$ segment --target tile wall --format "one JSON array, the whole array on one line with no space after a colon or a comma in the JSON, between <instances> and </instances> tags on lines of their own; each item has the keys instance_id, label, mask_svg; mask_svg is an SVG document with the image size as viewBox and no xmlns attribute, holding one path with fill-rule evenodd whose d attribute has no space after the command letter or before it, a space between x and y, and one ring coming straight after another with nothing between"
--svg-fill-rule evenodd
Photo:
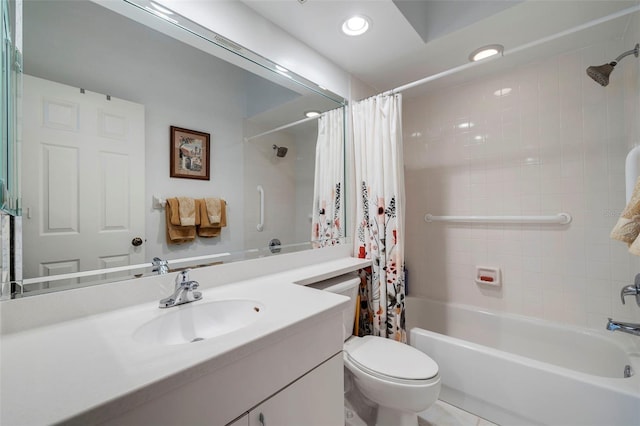
<instances>
[{"instance_id":1,"label":"tile wall","mask_svg":"<svg viewBox=\"0 0 640 426\"><path fill-rule=\"evenodd\" d=\"M608 316L621 320L640 322L640 309L630 297L623 307L619 294L621 287L632 282L635 274L640 272L640 258L628 254L624 244L610 239L608 235L625 205L624 180L624 161L629 149L640 142L640 62L632 57L621 62L612 75L610 85L604 89L585 75L586 66L601 64L632 48L639 39L640 20L636 17L630 23L626 36L524 65L486 79L480 79L418 97L405 96L403 114L405 171L407 198L407 227L406 260L409 271L409 294L602 329ZM423 214L448 215L546 215L569 212L574 219L569 226L529 225L467 225L423 222ZM482 287L474 283L476 265L501 267L503 282L501 289Z\"/></svg>"},{"instance_id":2,"label":"tile wall","mask_svg":"<svg viewBox=\"0 0 640 426\"><path fill-rule=\"evenodd\" d=\"M314 187L315 151L317 135L317 125L313 123L310 125L300 126L292 131L281 131L257 138L244 143L243 151L244 155L244 248L267 247L269 241L273 238L279 239L283 245L309 242L311 235L311 222L310 218ZM263 232L257 231L256 226L259 220L259 197L256 186L262 185L265 195L265 220ZM276 156L272 147L274 144L288 148L286 156L281 158Z\"/></svg>"}]
</instances>

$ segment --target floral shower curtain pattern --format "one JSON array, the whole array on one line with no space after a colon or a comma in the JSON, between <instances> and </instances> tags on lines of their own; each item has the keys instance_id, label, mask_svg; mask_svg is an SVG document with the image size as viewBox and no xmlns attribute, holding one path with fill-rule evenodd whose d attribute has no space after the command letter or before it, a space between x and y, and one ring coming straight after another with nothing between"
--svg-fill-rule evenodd
<instances>
[{"instance_id":1,"label":"floral shower curtain pattern","mask_svg":"<svg viewBox=\"0 0 640 426\"><path fill-rule=\"evenodd\" d=\"M311 238L315 248L338 244L340 238L344 237L344 232L342 220L344 201L344 192L342 187L344 180L344 108L324 112L318 120L318 137L316 147L314 190L312 213L312 233Z\"/></svg>"},{"instance_id":2,"label":"floral shower curtain pattern","mask_svg":"<svg viewBox=\"0 0 640 426\"><path fill-rule=\"evenodd\" d=\"M372 258L372 267L361 271L359 335L371 334L390 338L406 343L405 316L404 246L404 181L401 118L401 94L389 96L379 95L352 105L354 140L355 172L357 185L356 202L356 230L353 247L359 258Z\"/></svg>"}]
</instances>

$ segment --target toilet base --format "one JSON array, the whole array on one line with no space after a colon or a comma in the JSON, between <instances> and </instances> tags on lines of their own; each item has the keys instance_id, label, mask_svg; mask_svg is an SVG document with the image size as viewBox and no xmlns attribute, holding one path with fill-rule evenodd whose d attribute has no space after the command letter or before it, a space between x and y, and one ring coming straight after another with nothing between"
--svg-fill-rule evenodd
<instances>
[{"instance_id":1,"label":"toilet base","mask_svg":"<svg viewBox=\"0 0 640 426\"><path fill-rule=\"evenodd\" d=\"M345 400L345 405L344 409L345 417L345 426L368 426L366 422L360 417L347 400Z\"/></svg>"},{"instance_id":2,"label":"toilet base","mask_svg":"<svg viewBox=\"0 0 640 426\"><path fill-rule=\"evenodd\" d=\"M404 411L378 405L375 426L418 426L418 418L417 413Z\"/></svg>"}]
</instances>

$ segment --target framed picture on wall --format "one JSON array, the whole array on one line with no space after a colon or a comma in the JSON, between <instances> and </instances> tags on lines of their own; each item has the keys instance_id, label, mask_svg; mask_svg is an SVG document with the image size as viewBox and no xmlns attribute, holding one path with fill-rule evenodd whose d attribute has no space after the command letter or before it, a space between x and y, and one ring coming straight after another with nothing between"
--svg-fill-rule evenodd
<instances>
[{"instance_id":1,"label":"framed picture on wall","mask_svg":"<svg viewBox=\"0 0 640 426\"><path fill-rule=\"evenodd\" d=\"M210 134L173 126L170 126L170 177L194 179L206 180L210 180Z\"/></svg>"}]
</instances>

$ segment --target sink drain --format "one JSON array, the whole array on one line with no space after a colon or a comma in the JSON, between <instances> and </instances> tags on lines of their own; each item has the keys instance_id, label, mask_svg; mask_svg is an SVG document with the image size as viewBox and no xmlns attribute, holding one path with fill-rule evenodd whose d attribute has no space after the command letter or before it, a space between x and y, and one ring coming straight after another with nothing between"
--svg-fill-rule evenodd
<instances>
[{"instance_id":1,"label":"sink drain","mask_svg":"<svg viewBox=\"0 0 640 426\"><path fill-rule=\"evenodd\" d=\"M202 341L205 339L203 338L197 337L193 339L189 342L192 343L200 341Z\"/></svg>"}]
</instances>

